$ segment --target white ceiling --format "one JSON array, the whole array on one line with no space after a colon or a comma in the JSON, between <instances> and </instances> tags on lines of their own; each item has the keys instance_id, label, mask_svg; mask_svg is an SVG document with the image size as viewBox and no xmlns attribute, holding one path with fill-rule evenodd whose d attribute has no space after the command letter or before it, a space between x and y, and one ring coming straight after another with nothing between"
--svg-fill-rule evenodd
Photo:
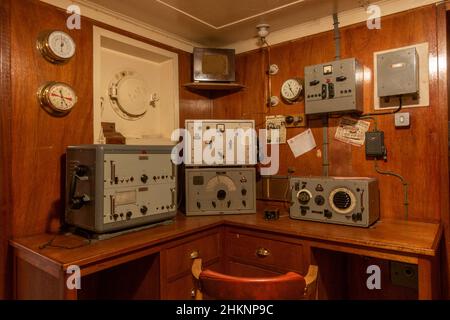
<instances>
[{"instance_id":1,"label":"white ceiling","mask_svg":"<svg viewBox=\"0 0 450 320\"><path fill-rule=\"evenodd\" d=\"M363 0L227 0L95 0L85 0L80 2L99 6L134 19L146 24L176 35L189 41L211 47L223 47L233 43L249 39L256 36L256 25L260 23L267 23L271 26L270 31L276 31L333 14L335 12L340 12L363 6L375 1Z\"/></svg>"}]
</instances>

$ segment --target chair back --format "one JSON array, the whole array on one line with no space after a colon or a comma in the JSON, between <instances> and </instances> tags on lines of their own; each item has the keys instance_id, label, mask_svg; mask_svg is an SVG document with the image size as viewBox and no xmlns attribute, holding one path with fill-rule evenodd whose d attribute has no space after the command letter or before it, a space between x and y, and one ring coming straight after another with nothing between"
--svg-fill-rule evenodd
<instances>
[{"instance_id":1,"label":"chair back","mask_svg":"<svg viewBox=\"0 0 450 320\"><path fill-rule=\"evenodd\" d=\"M311 266L310 271L306 277L293 272L289 272L280 276L261 278L236 277L209 270L201 271L201 259L195 259L192 269L197 292L195 297L200 300L204 295L210 298L221 300L297 300L310 298L316 288L317 274L317 266Z\"/></svg>"}]
</instances>

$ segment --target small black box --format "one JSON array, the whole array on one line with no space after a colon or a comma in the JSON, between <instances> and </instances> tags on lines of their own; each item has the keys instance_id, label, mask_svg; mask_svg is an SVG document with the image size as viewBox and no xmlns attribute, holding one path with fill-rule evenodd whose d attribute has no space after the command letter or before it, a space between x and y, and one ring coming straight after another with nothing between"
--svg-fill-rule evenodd
<instances>
[{"instance_id":1,"label":"small black box","mask_svg":"<svg viewBox=\"0 0 450 320\"><path fill-rule=\"evenodd\" d=\"M382 131L374 131L370 132L366 132L366 156L371 157L380 158L384 158L386 155L386 149L384 141L384 132Z\"/></svg>"}]
</instances>

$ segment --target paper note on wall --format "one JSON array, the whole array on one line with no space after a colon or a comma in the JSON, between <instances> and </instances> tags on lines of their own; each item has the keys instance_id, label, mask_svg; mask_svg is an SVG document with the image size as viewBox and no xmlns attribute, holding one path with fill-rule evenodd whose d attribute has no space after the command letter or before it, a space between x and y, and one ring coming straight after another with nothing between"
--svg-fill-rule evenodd
<instances>
[{"instance_id":1,"label":"paper note on wall","mask_svg":"<svg viewBox=\"0 0 450 320\"><path fill-rule=\"evenodd\" d=\"M267 116L266 119L266 128L268 132L267 137L267 143L270 144L285 144L287 138L285 122L285 116L281 115L277 115L279 116Z\"/></svg>"},{"instance_id":2,"label":"paper note on wall","mask_svg":"<svg viewBox=\"0 0 450 320\"><path fill-rule=\"evenodd\" d=\"M343 118L340 123L339 127L338 127L336 132L335 139L340 141L346 143L356 146L363 146L365 142L365 133L369 130L370 126L370 122L348 118Z\"/></svg>"},{"instance_id":3,"label":"paper note on wall","mask_svg":"<svg viewBox=\"0 0 450 320\"><path fill-rule=\"evenodd\" d=\"M288 143L293 153L296 158L316 148L316 143L312 132L310 128L304 132L298 135L293 138L288 140Z\"/></svg>"}]
</instances>

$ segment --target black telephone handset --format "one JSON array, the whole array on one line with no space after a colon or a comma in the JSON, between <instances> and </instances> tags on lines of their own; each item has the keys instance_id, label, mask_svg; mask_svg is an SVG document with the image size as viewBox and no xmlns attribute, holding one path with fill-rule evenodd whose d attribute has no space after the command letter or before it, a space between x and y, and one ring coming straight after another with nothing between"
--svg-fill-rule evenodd
<instances>
[{"instance_id":1,"label":"black telephone handset","mask_svg":"<svg viewBox=\"0 0 450 320\"><path fill-rule=\"evenodd\" d=\"M84 165L78 165L73 170L71 183L69 196L70 198L70 203L71 209L80 210L83 206L87 204L91 201L89 196L85 194L81 196L76 196L77 186L79 180L89 180L88 176L89 168Z\"/></svg>"}]
</instances>

